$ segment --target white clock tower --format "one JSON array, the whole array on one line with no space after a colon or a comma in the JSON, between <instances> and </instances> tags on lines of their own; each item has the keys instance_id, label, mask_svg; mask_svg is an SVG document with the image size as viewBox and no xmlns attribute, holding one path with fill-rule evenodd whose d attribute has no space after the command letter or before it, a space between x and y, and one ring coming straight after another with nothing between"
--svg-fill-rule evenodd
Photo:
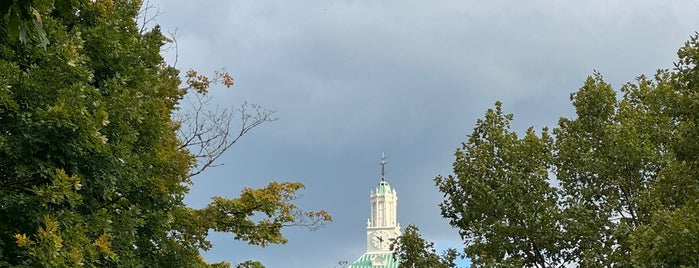
<instances>
[{"instance_id":1,"label":"white clock tower","mask_svg":"<svg viewBox=\"0 0 699 268\"><path fill-rule=\"evenodd\" d=\"M387 267L398 267L399 260L395 259L390 248L393 239L401 235L400 225L397 221L397 192L389 184L385 179L385 171L386 159L382 154L381 165L381 180L378 185L370 194L370 208L371 214L366 224L367 252L351 265L347 268L362 267L382 268Z\"/></svg>"}]
</instances>

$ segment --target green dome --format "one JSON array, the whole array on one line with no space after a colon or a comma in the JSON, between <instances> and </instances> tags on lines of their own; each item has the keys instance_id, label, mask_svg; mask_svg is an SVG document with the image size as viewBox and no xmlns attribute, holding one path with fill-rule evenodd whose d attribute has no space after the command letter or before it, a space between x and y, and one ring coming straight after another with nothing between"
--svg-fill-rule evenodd
<instances>
[{"instance_id":1,"label":"green dome","mask_svg":"<svg viewBox=\"0 0 699 268\"><path fill-rule=\"evenodd\" d=\"M392 193L389 183L384 180L382 180L379 184L377 193L380 194L388 194Z\"/></svg>"},{"instance_id":2,"label":"green dome","mask_svg":"<svg viewBox=\"0 0 699 268\"><path fill-rule=\"evenodd\" d=\"M399 256L391 253L376 253L372 254L370 253L366 253L363 255L347 268L397 268L401 261Z\"/></svg>"}]
</instances>

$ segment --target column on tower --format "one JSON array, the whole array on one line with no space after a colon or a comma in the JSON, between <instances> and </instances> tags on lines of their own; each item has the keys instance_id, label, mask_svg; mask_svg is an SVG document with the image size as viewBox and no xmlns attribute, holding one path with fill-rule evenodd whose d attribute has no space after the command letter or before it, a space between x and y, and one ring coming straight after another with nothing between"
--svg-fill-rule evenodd
<instances>
[{"instance_id":1,"label":"column on tower","mask_svg":"<svg viewBox=\"0 0 699 268\"><path fill-rule=\"evenodd\" d=\"M379 223L381 227L385 227L386 225L386 215L385 200L385 196L380 196L379 205Z\"/></svg>"},{"instance_id":2,"label":"column on tower","mask_svg":"<svg viewBox=\"0 0 699 268\"><path fill-rule=\"evenodd\" d=\"M389 200L387 206L388 204L388 220L387 224L391 226L394 226L394 208L392 200Z\"/></svg>"},{"instance_id":3,"label":"column on tower","mask_svg":"<svg viewBox=\"0 0 699 268\"><path fill-rule=\"evenodd\" d=\"M372 227L376 227L377 226L378 210L378 202L375 200L377 199L372 199L372 220L371 218L372 223Z\"/></svg>"}]
</instances>

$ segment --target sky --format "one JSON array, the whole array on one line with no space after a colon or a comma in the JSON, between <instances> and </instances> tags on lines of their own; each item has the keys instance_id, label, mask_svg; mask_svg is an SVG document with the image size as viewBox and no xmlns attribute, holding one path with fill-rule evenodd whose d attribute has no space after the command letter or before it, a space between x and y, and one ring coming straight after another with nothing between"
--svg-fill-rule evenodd
<instances>
[{"instance_id":1,"label":"sky","mask_svg":"<svg viewBox=\"0 0 699 268\"><path fill-rule=\"evenodd\" d=\"M366 221L369 216L369 193L380 180L380 156L387 154L386 179L399 192L398 219L402 226L416 224L425 238L436 242L438 248L463 247L458 235L441 216L438 205L442 196L432 182L437 175L449 176L454 152L473 130L475 122L500 99L506 112L514 114L513 129L521 132L529 127L555 126L559 118L574 116L569 97L596 70L617 89L642 74L653 75L657 69L672 68L677 49L699 29L698 0L644 1L599 0L581 1L545 0L519 1L316 0L218 1L150 0L160 13L153 21L176 37L177 48L162 51L167 61L184 71L191 68L207 74L222 68L230 72L235 80L234 88L216 87L209 90L217 106L234 108L247 101L275 111L279 120L260 125L234 145L218 162L224 164L193 178L194 184L185 201L193 207L204 207L213 196L237 197L243 187L262 187L272 181L300 181L306 186L296 204L307 210L326 209L335 219L325 228L315 231L295 227L284 231L289 243L261 248L236 241L231 234L212 233L213 248L202 255L210 262L227 261L234 264L248 259L259 260L269 268L306 267L336 268L338 261L353 261L366 251Z\"/></svg>"}]
</instances>

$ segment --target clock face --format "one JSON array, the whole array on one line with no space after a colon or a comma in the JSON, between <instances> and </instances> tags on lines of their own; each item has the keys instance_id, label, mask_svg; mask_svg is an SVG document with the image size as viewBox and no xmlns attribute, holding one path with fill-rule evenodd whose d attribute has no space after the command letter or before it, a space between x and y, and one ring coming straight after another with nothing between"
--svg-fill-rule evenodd
<instances>
[{"instance_id":1,"label":"clock face","mask_svg":"<svg viewBox=\"0 0 699 268\"><path fill-rule=\"evenodd\" d=\"M390 245L390 239L392 238L391 234L383 230L375 231L372 235L371 242L374 247L378 249L386 250L389 249Z\"/></svg>"}]
</instances>

